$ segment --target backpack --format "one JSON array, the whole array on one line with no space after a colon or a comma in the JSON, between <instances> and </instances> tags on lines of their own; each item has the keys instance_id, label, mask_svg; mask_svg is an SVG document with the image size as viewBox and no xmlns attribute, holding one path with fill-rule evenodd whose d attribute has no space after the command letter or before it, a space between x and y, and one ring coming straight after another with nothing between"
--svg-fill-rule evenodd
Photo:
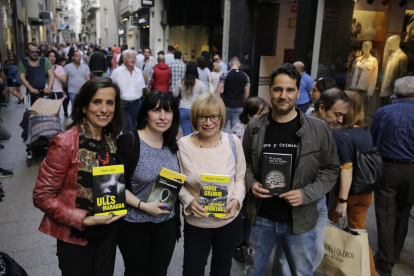
<instances>
[{"instance_id":1,"label":"backpack","mask_svg":"<svg viewBox=\"0 0 414 276\"><path fill-rule=\"evenodd\" d=\"M8 72L7 79L8 80L14 84L19 85L21 85L21 82L20 77L18 71L18 66L16 65L10 65L9 68Z\"/></svg>"},{"instance_id":2,"label":"backpack","mask_svg":"<svg viewBox=\"0 0 414 276\"><path fill-rule=\"evenodd\" d=\"M383 163L382 158L377 148L373 146L370 150L366 152L362 152L357 148L355 143L352 137L347 133L343 132L352 142L355 152L353 163L353 171L352 182L349 194L352 195L369 194L376 190L385 189L385 180L383 174Z\"/></svg>"}]
</instances>

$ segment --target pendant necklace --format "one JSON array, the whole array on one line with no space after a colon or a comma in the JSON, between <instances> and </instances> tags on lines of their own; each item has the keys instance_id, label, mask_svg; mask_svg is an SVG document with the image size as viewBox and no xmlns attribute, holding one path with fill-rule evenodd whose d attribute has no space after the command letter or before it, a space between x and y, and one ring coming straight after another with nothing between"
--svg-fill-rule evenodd
<instances>
[{"instance_id":1,"label":"pendant necklace","mask_svg":"<svg viewBox=\"0 0 414 276\"><path fill-rule=\"evenodd\" d=\"M203 148L203 146L200 139L200 135L198 132L197 137L197 141L200 146L200 148ZM219 146L222 142L222 134L220 133L219 141L217 143L214 147L215 147Z\"/></svg>"}]
</instances>

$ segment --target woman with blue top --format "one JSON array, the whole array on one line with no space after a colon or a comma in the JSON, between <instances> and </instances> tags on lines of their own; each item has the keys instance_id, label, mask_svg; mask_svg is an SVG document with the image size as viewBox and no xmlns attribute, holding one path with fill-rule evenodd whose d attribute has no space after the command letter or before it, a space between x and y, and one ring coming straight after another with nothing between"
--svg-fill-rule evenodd
<instances>
[{"instance_id":1,"label":"woman with blue top","mask_svg":"<svg viewBox=\"0 0 414 276\"><path fill-rule=\"evenodd\" d=\"M179 230L180 225L179 218L180 209L178 200L172 211L163 210L165 203L157 202L145 203L162 167L176 172L180 171L177 155L177 149L176 136L178 132L179 120L179 113L177 105L172 96L165 92L157 91L152 91L144 100L139 112L137 122L137 129L127 131L117 140L118 149L117 153L120 161L125 167L126 199L128 205L128 213L119 224L118 245L124 260L125 268L125 275L166 275L167 271L175 246L176 239L180 237Z\"/></svg>"}]
</instances>

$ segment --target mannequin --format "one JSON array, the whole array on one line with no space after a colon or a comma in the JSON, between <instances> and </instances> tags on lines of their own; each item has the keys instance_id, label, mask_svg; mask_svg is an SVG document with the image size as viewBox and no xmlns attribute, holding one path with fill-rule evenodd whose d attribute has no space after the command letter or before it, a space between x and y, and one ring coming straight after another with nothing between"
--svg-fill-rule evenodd
<instances>
[{"instance_id":1,"label":"mannequin","mask_svg":"<svg viewBox=\"0 0 414 276\"><path fill-rule=\"evenodd\" d=\"M377 80L378 72L378 62L376 58L372 56L370 52L372 48L372 41L365 41L362 46L363 55L355 59L352 66L351 78L350 89L353 90L359 91L361 90L366 92L368 96L372 96L375 90Z\"/></svg>"},{"instance_id":2,"label":"mannequin","mask_svg":"<svg viewBox=\"0 0 414 276\"><path fill-rule=\"evenodd\" d=\"M388 105L390 96L394 93L394 84L397 79L406 76L407 72L408 62L408 58L406 54L400 49L400 44L401 38L397 35L392 35L386 42L386 49L391 50L392 54L388 57L383 78L382 79L380 95L381 99L381 106Z\"/></svg>"}]
</instances>

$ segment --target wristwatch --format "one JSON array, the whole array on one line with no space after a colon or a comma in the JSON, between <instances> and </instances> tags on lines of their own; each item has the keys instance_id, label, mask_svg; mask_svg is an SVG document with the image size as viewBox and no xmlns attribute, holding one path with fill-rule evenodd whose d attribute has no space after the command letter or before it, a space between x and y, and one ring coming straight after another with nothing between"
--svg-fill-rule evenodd
<instances>
[{"instance_id":1,"label":"wristwatch","mask_svg":"<svg viewBox=\"0 0 414 276\"><path fill-rule=\"evenodd\" d=\"M338 198L338 202L341 203L347 203L348 199Z\"/></svg>"}]
</instances>

